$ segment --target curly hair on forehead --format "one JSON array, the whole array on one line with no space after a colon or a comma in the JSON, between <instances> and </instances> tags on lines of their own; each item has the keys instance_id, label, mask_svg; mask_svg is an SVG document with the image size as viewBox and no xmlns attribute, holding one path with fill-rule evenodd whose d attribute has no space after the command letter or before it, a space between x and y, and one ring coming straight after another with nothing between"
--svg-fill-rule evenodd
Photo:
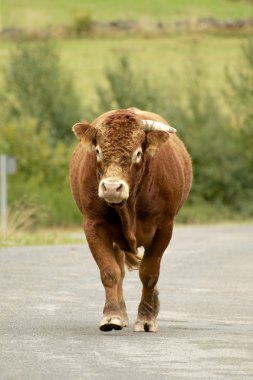
<instances>
[{"instance_id":1,"label":"curly hair on forehead","mask_svg":"<svg viewBox=\"0 0 253 380\"><path fill-rule=\"evenodd\" d=\"M107 120L114 119L122 119L120 118L127 119L136 119L136 114L130 110L128 109L118 109L107 117Z\"/></svg>"},{"instance_id":2,"label":"curly hair on forehead","mask_svg":"<svg viewBox=\"0 0 253 380\"><path fill-rule=\"evenodd\" d=\"M140 123L138 117L131 112L132 111L124 110L118 110L113 114L109 116L104 120L103 125L106 129L111 128L116 129L120 128L129 129L131 130L140 127Z\"/></svg>"},{"instance_id":3,"label":"curly hair on forehead","mask_svg":"<svg viewBox=\"0 0 253 380\"><path fill-rule=\"evenodd\" d=\"M142 127L138 117L131 112L127 110L120 110L107 117L100 126L99 130L101 130L99 134L102 138L105 151L112 153L118 151L123 153L123 151L127 152L131 152L134 147L141 141L145 134Z\"/></svg>"}]
</instances>

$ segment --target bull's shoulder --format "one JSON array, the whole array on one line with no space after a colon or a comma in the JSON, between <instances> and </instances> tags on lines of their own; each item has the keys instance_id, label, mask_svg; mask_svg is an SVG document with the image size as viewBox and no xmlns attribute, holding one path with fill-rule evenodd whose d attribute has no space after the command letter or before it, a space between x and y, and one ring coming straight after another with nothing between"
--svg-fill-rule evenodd
<instances>
[{"instance_id":1,"label":"bull's shoulder","mask_svg":"<svg viewBox=\"0 0 253 380\"><path fill-rule=\"evenodd\" d=\"M80 142L75 148L72 154L70 162L70 173L75 172L79 166L81 162L85 159L86 152L84 147L82 143Z\"/></svg>"},{"instance_id":2,"label":"bull's shoulder","mask_svg":"<svg viewBox=\"0 0 253 380\"><path fill-rule=\"evenodd\" d=\"M79 143L72 154L70 162L70 181L72 192L77 203L80 209L80 197L82 197L84 192L82 188L82 184L87 184L86 188L89 189L92 185L94 189L97 185L96 176L94 176L95 161L94 152L89 151L82 143Z\"/></svg>"},{"instance_id":3,"label":"bull's shoulder","mask_svg":"<svg viewBox=\"0 0 253 380\"><path fill-rule=\"evenodd\" d=\"M158 167L160 167L160 164L163 164L171 170L174 171L180 170L184 171L191 171L192 162L190 155L187 150L183 142L180 137L175 134L170 134L170 138L166 141L158 152L156 159Z\"/></svg>"},{"instance_id":4,"label":"bull's shoulder","mask_svg":"<svg viewBox=\"0 0 253 380\"><path fill-rule=\"evenodd\" d=\"M170 198L170 203L178 210L188 195L192 184L192 165L191 158L184 144L180 138L173 133L164 145L158 151L154 161L154 170L159 187L161 192L165 198Z\"/></svg>"}]
</instances>

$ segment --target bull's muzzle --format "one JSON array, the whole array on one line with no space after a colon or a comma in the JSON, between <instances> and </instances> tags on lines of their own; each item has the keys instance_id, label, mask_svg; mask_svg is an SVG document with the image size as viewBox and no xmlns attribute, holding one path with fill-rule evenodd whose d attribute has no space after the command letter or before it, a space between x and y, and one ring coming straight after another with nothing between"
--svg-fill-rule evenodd
<instances>
[{"instance_id":1,"label":"bull's muzzle","mask_svg":"<svg viewBox=\"0 0 253 380\"><path fill-rule=\"evenodd\" d=\"M106 202L111 203L120 203L125 200L128 199L129 195L129 187L126 181L119 179L111 177L107 177L109 178L102 179L99 184L99 197L104 199Z\"/></svg>"}]
</instances>

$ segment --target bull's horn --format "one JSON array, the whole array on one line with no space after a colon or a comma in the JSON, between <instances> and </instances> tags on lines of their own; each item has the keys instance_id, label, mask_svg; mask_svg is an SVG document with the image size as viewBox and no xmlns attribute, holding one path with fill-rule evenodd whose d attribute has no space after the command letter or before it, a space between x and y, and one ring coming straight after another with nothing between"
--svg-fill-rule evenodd
<instances>
[{"instance_id":1,"label":"bull's horn","mask_svg":"<svg viewBox=\"0 0 253 380\"><path fill-rule=\"evenodd\" d=\"M168 133L176 133L177 130L169 125L157 121L151 120L141 120L142 123L144 127L144 131L148 131L155 130L164 131Z\"/></svg>"}]
</instances>

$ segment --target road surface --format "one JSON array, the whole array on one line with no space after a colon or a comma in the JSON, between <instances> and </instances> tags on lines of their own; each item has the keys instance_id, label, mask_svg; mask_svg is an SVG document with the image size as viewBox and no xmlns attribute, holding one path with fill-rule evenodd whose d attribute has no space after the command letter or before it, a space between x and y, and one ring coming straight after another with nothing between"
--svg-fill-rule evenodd
<instances>
[{"instance_id":1,"label":"road surface","mask_svg":"<svg viewBox=\"0 0 253 380\"><path fill-rule=\"evenodd\" d=\"M175 227L172 243L164 255L159 283L161 310L158 319L159 333L136 333L132 331L141 291L138 271L128 273L125 282L125 296L130 319L130 327L123 330L104 333L99 331L98 326L102 313L104 294L97 269L86 244L70 246L1 248L0 256L0 380L37 380L44 379L60 380L84 379L114 380L214 379L253 379L253 225L236 226Z\"/></svg>"}]
</instances>

